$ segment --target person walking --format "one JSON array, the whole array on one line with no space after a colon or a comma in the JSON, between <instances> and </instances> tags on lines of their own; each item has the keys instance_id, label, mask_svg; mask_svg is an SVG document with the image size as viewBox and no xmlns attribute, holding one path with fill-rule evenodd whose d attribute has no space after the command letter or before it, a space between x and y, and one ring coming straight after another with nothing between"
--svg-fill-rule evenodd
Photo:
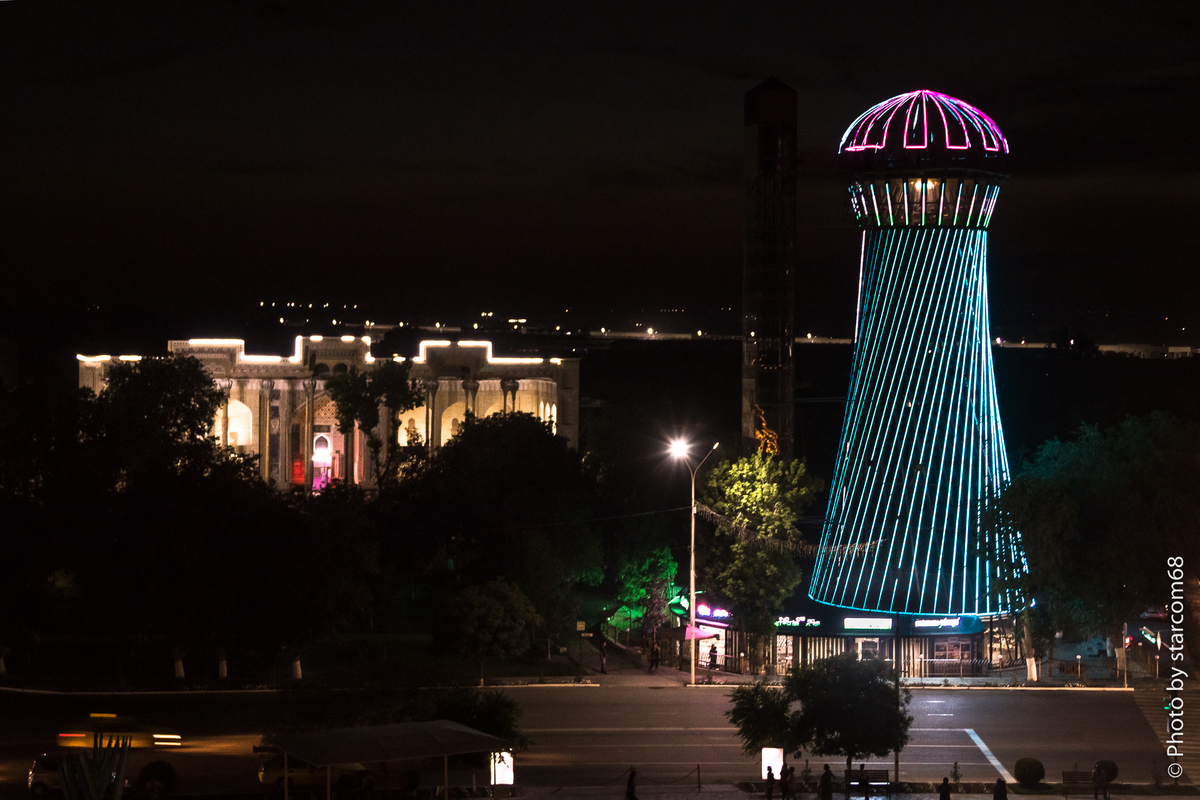
<instances>
[{"instance_id":1,"label":"person walking","mask_svg":"<svg viewBox=\"0 0 1200 800\"><path fill-rule=\"evenodd\" d=\"M788 766L786 769L786 774L783 779L782 793L781 800L796 800L796 793L795 770L795 766Z\"/></svg>"},{"instance_id":2,"label":"person walking","mask_svg":"<svg viewBox=\"0 0 1200 800\"><path fill-rule=\"evenodd\" d=\"M635 767L631 766L627 783L625 799L627 800L637 800L636 791L636 775L637 775Z\"/></svg>"},{"instance_id":3,"label":"person walking","mask_svg":"<svg viewBox=\"0 0 1200 800\"><path fill-rule=\"evenodd\" d=\"M865 769L865 763L860 763L859 774L858 772L857 780L859 788L863 795L864 800L868 800L869 796L869 783L866 776Z\"/></svg>"},{"instance_id":4,"label":"person walking","mask_svg":"<svg viewBox=\"0 0 1200 800\"><path fill-rule=\"evenodd\" d=\"M1094 800L1099 800L1100 796L1103 795L1104 800L1108 800L1107 775L1101 768L1099 761L1095 765L1091 775L1093 787Z\"/></svg>"},{"instance_id":5,"label":"person walking","mask_svg":"<svg viewBox=\"0 0 1200 800\"><path fill-rule=\"evenodd\" d=\"M773 800L776 779L771 765L767 767L766 785L765 794L766 800Z\"/></svg>"},{"instance_id":6,"label":"person walking","mask_svg":"<svg viewBox=\"0 0 1200 800\"><path fill-rule=\"evenodd\" d=\"M951 786L948 777L944 777L942 784L938 788L938 794L939 800L951 800Z\"/></svg>"},{"instance_id":7,"label":"person walking","mask_svg":"<svg viewBox=\"0 0 1200 800\"><path fill-rule=\"evenodd\" d=\"M709 670L717 670L717 665L718 651L715 643L710 647L709 656Z\"/></svg>"},{"instance_id":8,"label":"person walking","mask_svg":"<svg viewBox=\"0 0 1200 800\"><path fill-rule=\"evenodd\" d=\"M1007 800L1007 790L1006 781L1002 778L998 778L993 791L993 800Z\"/></svg>"},{"instance_id":9,"label":"person walking","mask_svg":"<svg viewBox=\"0 0 1200 800\"><path fill-rule=\"evenodd\" d=\"M599 648L600 670L601 674L607 674L606 665L608 652L607 647L607 641L603 640Z\"/></svg>"},{"instance_id":10,"label":"person walking","mask_svg":"<svg viewBox=\"0 0 1200 800\"><path fill-rule=\"evenodd\" d=\"M650 652L650 667L649 672L654 674L657 670L660 662L661 652L657 639L652 644Z\"/></svg>"},{"instance_id":11,"label":"person walking","mask_svg":"<svg viewBox=\"0 0 1200 800\"><path fill-rule=\"evenodd\" d=\"M833 794L833 775L829 765L825 763L823 771L818 781L817 790L818 800L832 800Z\"/></svg>"}]
</instances>

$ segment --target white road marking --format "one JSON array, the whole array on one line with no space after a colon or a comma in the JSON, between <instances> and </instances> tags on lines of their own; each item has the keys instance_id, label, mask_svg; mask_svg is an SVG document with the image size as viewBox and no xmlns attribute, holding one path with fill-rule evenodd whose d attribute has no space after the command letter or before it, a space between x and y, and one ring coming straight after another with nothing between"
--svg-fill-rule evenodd
<instances>
[{"instance_id":1,"label":"white road marking","mask_svg":"<svg viewBox=\"0 0 1200 800\"><path fill-rule=\"evenodd\" d=\"M974 729L963 729L969 735L979 748L984 755L999 772L1006 782L1016 784L1016 779L1006 769L1001 762L997 759L979 736Z\"/></svg>"},{"instance_id":2,"label":"white road marking","mask_svg":"<svg viewBox=\"0 0 1200 800\"><path fill-rule=\"evenodd\" d=\"M713 731L736 732L738 728L731 726L722 727L616 727L594 728L525 728L523 732L530 733L583 733L606 732L633 732L640 731L663 732L692 731Z\"/></svg>"},{"instance_id":3,"label":"white road marking","mask_svg":"<svg viewBox=\"0 0 1200 800\"><path fill-rule=\"evenodd\" d=\"M928 713L927 716L934 717L951 717L955 715L952 713Z\"/></svg>"}]
</instances>

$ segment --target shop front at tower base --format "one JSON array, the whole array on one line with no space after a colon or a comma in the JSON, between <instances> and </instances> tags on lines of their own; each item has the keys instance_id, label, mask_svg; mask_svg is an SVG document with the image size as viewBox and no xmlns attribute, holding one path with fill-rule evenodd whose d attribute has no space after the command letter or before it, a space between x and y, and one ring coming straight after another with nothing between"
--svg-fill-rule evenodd
<instances>
[{"instance_id":1,"label":"shop front at tower base","mask_svg":"<svg viewBox=\"0 0 1200 800\"><path fill-rule=\"evenodd\" d=\"M801 667L831 656L853 651L858 658L880 658L898 663L902 678L935 680L957 678L1000 677L1005 670L1016 668L1024 663L1011 616L935 615L892 614L843 608L819 603L807 597L795 597L777 620L774 647L764 670L769 674L784 675L794 667Z\"/></svg>"}]
</instances>

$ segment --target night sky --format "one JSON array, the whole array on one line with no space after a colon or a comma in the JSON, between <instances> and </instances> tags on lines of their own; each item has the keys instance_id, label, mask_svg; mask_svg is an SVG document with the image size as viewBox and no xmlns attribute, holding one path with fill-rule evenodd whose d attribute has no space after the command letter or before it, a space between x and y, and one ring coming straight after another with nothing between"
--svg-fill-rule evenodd
<instances>
[{"instance_id":1,"label":"night sky","mask_svg":"<svg viewBox=\"0 0 1200 800\"><path fill-rule=\"evenodd\" d=\"M498 314L549 318L570 309L590 320L624 321L643 309L740 307L742 96L770 74L799 90L802 166L797 331L847 336L852 328L859 237L848 222L832 156L844 128L867 106L904 91L927 87L959 97L992 115L1010 140L1012 178L1001 194L989 242L994 330L1009 337L1037 336L1068 322L1104 339L1200 344L1198 245L1196 140L1200 133L1200 35L1194 3L646 3L170 2L0 2L0 254L9 306L111 303L132 309L178 308L221 317L271 301L360 303L400 319Z\"/></svg>"}]
</instances>

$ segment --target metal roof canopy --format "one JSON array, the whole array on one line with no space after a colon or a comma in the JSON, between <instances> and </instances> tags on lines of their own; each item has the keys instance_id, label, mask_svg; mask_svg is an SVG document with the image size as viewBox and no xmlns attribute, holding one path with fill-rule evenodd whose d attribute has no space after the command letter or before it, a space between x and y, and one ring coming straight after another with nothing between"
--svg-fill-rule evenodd
<instances>
[{"instance_id":1,"label":"metal roof canopy","mask_svg":"<svg viewBox=\"0 0 1200 800\"><path fill-rule=\"evenodd\" d=\"M317 767L356 763L363 764L475 753L512 750L512 743L449 720L435 720L424 722L402 723L284 734L270 737L269 743L285 753Z\"/></svg>"}]
</instances>

